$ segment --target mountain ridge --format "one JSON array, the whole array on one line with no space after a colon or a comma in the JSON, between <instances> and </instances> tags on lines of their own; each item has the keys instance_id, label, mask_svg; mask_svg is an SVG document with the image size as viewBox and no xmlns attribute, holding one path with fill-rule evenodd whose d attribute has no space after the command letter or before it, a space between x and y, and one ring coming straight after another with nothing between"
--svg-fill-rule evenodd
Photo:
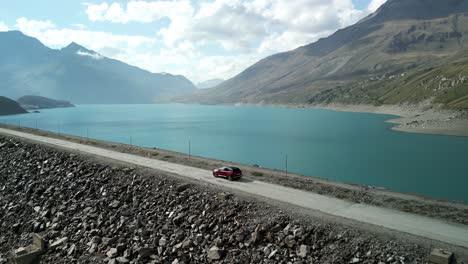
<instances>
[{"instance_id":1,"label":"mountain ridge","mask_svg":"<svg viewBox=\"0 0 468 264\"><path fill-rule=\"evenodd\" d=\"M389 0L373 14L348 27L339 30L328 37L290 51L272 55L259 61L232 78L212 89L197 91L189 98L178 97L173 100L181 102L215 103L256 103L279 104L301 104L308 103L320 93L385 75L389 76L417 71L449 62L464 53L467 41L464 36L468 33L468 0L431 1L427 0ZM403 97L398 103L406 102ZM427 95L433 95L428 90Z\"/></svg>"},{"instance_id":2,"label":"mountain ridge","mask_svg":"<svg viewBox=\"0 0 468 264\"><path fill-rule=\"evenodd\" d=\"M9 98L2 96L0 96L0 116L6 115L10 115L26 113L28 112L20 106L19 103Z\"/></svg>"},{"instance_id":3,"label":"mountain ridge","mask_svg":"<svg viewBox=\"0 0 468 264\"><path fill-rule=\"evenodd\" d=\"M47 109L56 108L64 108L75 107L74 105L67 101L63 100L57 100L40 96L25 95L16 100L24 109L29 110Z\"/></svg>"},{"instance_id":4,"label":"mountain ridge","mask_svg":"<svg viewBox=\"0 0 468 264\"><path fill-rule=\"evenodd\" d=\"M114 59L108 58L73 42L68 46L58 50L48 48L36 39L25 35L18 31L0 32L0 76L4 81L2 94L13 98L17 98L26 94L57 98L62 98L79 103L151 103L161 97L186 93L193 91L195 87L192 82L183 76L153 73Z\"/></svg>"}]
</instances>

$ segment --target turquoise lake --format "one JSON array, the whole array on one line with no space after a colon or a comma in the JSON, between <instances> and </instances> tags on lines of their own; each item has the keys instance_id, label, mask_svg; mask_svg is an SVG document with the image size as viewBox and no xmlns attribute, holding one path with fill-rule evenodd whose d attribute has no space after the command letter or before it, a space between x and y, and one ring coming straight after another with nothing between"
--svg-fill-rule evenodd
<instances>
[{"instance_id":1,"label":"turquoise lake","mask_svg":"<svg viewBox=\"0 0 468 264\"><path fill-rule=\"evenodd\" d=\"M457 137L415 134L398 132L390 130L393 125L383 122L395 116L360 113L348 113L314 109L261 107L249 106L215 106L164 104L154 105L81 105L75 108L43 110L39 113L1 117L0 122L30 127L45 130L109 141L159 148L188 153L190 140L192 154L205 157L249 164L257 164L263 167L284 170L286 154L288 158L288 171L343 182L376 186L407 193L414 193L439 198L468 202L468 137Z\"/></svg>"}]
</instances>

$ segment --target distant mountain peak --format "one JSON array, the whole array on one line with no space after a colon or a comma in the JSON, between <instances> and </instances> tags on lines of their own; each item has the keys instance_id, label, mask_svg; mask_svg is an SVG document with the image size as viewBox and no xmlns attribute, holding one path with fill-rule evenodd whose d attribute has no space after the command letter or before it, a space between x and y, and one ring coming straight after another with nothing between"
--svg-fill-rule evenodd
<instances>
[{"instance_id":1,"label":"distant mountain peak","mask_svg":"<svg viewBox=\"0 0 468 264\"><path fill-rule=\"evenodd\" d=\"M165 75L155 74L123 62L105 57L74 42L59 50L50 48L44 45L39 40L17 32L0 32L0 74L3 85L1 95L16 98L28 94L39 94L47 97L68 99L78 103L151 103L162 98L193 91L195 88L192 82L182 76Z\"/></svg>"},{"instance_id":2,"label":"distant mountain peak","mask_svg":"<svg viewBox=\"0 0 468 264\"><path fill-rule=\"evenodd\" d=\"M424 0L389 0L381 6L375 13L370 16L376 23L388 21L392 20L413 19L421 20L439 18L448 16L452 14L466 12L468 8L468 1L464 0L446 0L442 1Z\"/></svg>"},{"instance_id":3,"label":"distant mountain peak","mask_svg":"<svg viewBox=\"0 0 468 264\"><path fill-rule=\"evenodd\" d=\"M22 31L17 30L10 30L3 33L7 34L12 35L27 36L25 35L21 32Z\"/></svg>"},{"instance_id":4,"label":"distant mountain peak","mask_svg":"<svg viewBox=\"0 0 468 264\"><path fill-rule=\"evenodd\" d=\"M83 52L95 54L96 52L89 50L82 46L74 42L71 42L69 45L61 49L61 51L69 53L76 53L80 51Z\"/></svg>"},{"instance_id":5,"label":"distant mountain peak","mask_svg":"<svg viewBox=\"0 0 468 264\"><path fill-rule=\"evenodd\" d=\"M64 52L66 54L70 54L88 57L94 59L99 60L104 58L102 55L92 50L87 49L84 47L74 42L71 42L71 43L60 51Z\"/></svg>"},{"instance_id":6,"label":"distant mountain peak","mask_svg":"<svg viewBox=\"0 0 468 264\"><path fill-rule=\"evenodd\" d=\"M388 0L373 13L355 24L337 31L329 36L291 51L275 54L261 60L230 79L206 91L200 91L180 101L210 103L234 103L238 102L251 103L295 104L340 102L373 104L417 102L431 98L437 98L441 101L454 97L453 105L463 106L462 101L464 94L455 89L451 95L449 91L438 89L431 91L425 84L414 81L403 90L402 81L394 86L372 86L370 82L391 80L400 74L407 74L443 63L447 63L466 55L468 43L468 0ZM462 67L450 68L454 74L462 74Z\"/></svg>"}]
</instances>

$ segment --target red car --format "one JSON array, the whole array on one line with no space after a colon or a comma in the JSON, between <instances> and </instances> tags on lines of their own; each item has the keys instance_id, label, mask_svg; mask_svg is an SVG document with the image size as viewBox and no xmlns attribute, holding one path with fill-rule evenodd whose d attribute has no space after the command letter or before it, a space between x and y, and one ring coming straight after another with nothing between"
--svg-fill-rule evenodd
<instances>
[{"instance_id":1,"label":"red car","mask_svg":"<svg viewBox=\"0 0 468 264\"><path fill-rule=\"evenodd\" d=\"M212 170L214 178L215 177L221 177L226 178L231 181L236 179L240 179L242 176L242 172L239 168L230 166L228 167L226 167L216 168Z\"/></svg>"}]
</instances>

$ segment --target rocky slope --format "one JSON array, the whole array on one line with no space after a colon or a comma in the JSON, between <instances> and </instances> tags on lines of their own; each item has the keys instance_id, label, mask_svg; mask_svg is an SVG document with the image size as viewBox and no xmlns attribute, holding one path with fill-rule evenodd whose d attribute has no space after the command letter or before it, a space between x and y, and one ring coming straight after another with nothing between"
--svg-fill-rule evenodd
<instances>
[{"instance_id":1,"label":"rocky slope","mask_svg":"<svg viewBox=\"0 0 468 264\"><path fill-rule=\"evenodd\" d=\"M34 38L28 37L18 31L9 32L0 32L0 78L2 82L2 94L14 98L29 94L38 95L53 98L62 98L77 103L150 103L161 97L180 94L192 91L195 87L185 76L152 73L116 60L108 58L74 43L60 50L50 49Z\"/></svg>"},{"instance_id":2,"label":"rocky slope","mask_svg":"<svg viewBox=\"0 0 468 264\"><path fill-rule=\"evenodd\" d=\"M27 111L20 106L17 102L8 98L1 96L0 97L0 116L5 115L19 114L23 113L27 113Z\"/></svg>"},{"instance_id":3,"label":"rocky slope","mask_svg":"<svg viewBox=\"0 0 468 264\"><path fill-rule=\"evenodd\" d=\"M30 96L24 96L19 98L17 101L25 109L31 110L40 109L61 108L74 107L74 105L67 101L61 100L56 100L40 96L34 96L28 95Z\"/></svg>"},{"instance_id":4,"label":"rocky slope","mask_svg":"<svg viewBox=\"0 0 468 264\"><path fill-rule=\"evenodd\" d=\"M446 61L441 65L417 69L398 74L386 74L370 78L347 85L326 89L316 94L309 99L308 103L313 104L333 104L331 103L350 104L394 105L404 103L414 105L429 102L426 107L440 106L457 110L468 109L468 53L462 53L458 57Z\"/></svg>"},{"instance_id":5,"label":"rocky slope","mask_svg":"<svg viewBox=\"0 0 468 264\"><path fill-rule=\"evenodd\" d=\"M225 193L221 194L213 190L184 183L169 177L123 167L112 167L97 161L0 136L0 209L0 263L5 263L8 251L19 246L29 244L31 232L40 233L46 240L49 248L42 259L44 263L359 263L425 263L429 249L394 238L384 239L347 227L312 221L295 221L276 209L266 207L261 203L242 200Z\"/></svg>"},{"instance_id":6,"label":"rocky slope","mask_svg":"<svg viewBox=\"0 0 468 264\"><path fill-rule=\"evenodd\" d=\"M273 55L258 62L233 78L210 90L197 92L189 98L178 98L179 101L195 101L205 103L240 103L302 104L322 98L315 95L324 92L351 86L366 79L405 74L414 70L423 70L430 67L445 65L466 55L468 24L468 0L431 1L423 0L389 0L375 13L351 26L340 30L328 37L292 51ZM427 90L418 100L434 96L433 91ZM393 103L403 103L407 101L407 97L399 97ZM408 97L420 96L420 93L410 91ZM349 97L360 97L354 91L349 91ZM348 100L352 103L361 103L358 101ZM366 97L372 90L365 92Z\"/></svg>"}]
</instances>

